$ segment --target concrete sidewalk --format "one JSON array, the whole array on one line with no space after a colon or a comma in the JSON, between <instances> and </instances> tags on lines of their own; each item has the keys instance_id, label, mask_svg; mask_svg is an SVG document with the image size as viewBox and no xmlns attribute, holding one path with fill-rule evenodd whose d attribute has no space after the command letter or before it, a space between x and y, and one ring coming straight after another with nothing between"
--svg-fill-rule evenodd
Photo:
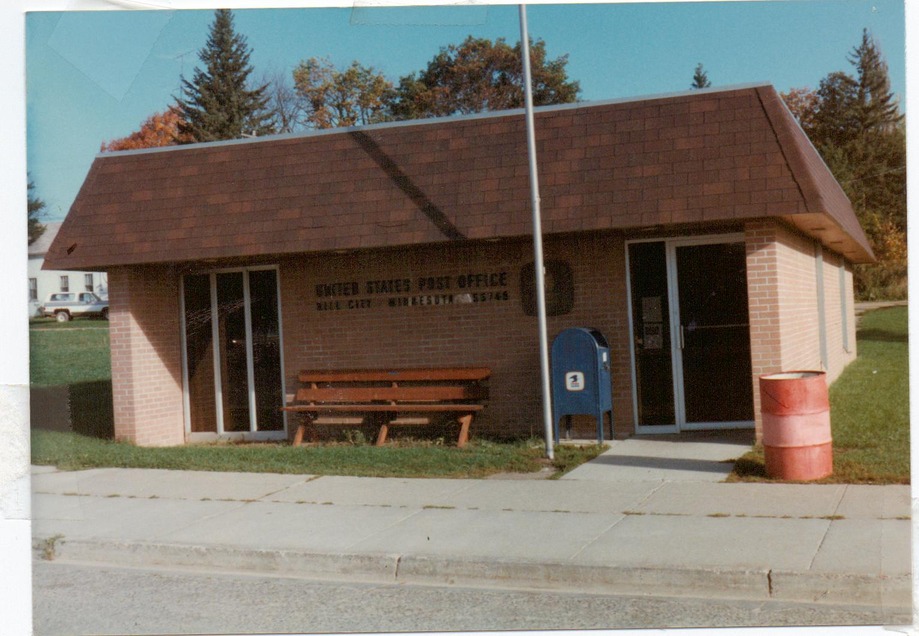
<instances>
[{"instance_id":1,"label":"concrete sidewalk","mask_svg":"<svg viewBox=\"0 0 919 636\"><path fill-rule=\"evenodd\" d=\"M33 525L36 556L72 561L144 566L193 567L291 576L385 582L428 583L616 593L838 603L908 608L910 604L909 486L738 484L719 483L731 464L698 456L659 467L645 446L615 444L606 454L559 480L478 480L400 479L116 469L62 472L46 467L33 468Z\"/></svg>"}]
</instances>

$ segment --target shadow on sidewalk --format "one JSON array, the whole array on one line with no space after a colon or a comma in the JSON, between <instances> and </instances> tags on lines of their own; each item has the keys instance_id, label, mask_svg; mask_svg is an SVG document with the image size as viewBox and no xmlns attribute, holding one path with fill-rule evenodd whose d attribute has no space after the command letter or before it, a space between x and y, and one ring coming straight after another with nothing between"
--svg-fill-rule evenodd
<instances>
[{"instance_id":1,"label":"shadow on sidewalk","mask_svg":"<svg viewBox=\"0 0 919 636\"><path fill-rule=\"evenodd\" d=\"M718 473L730 472L730 468L733 463L732 459L720 460L711 460L669 457L661 457L605 454L591 460L591 464L636 468L643 468L659 470L671 470Z\"/></svg>"}]
</instances>

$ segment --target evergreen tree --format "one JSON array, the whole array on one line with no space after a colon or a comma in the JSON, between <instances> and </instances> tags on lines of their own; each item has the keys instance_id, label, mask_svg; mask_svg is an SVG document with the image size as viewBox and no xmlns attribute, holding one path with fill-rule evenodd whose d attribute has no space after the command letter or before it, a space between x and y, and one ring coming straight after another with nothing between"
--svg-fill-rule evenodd
<instances>
[{"instance_id":1,"label":"evergreen tree","mask_svg":"<svg viewBox=\"0 0 919 636\"><path fill-rule=\"evenodd\" d=\"M239 138L245 135L260 135L273 133L270 124L271 115L266 109L267 101L266 86L250 89L247 81L252 69L249 63L250 51L245 37L234 31L232 11L221 9L216 11L206 44L197 54L205 68L196 68L191 81L183 79L182 97L176 98L181 117L179 135L190 135L196 143Z\"/></svg>"},{"instance_id":2,"label":"evergreen tree","mask_svg":"<svg viewBox=\"0 0 919 636\"><path fill-rule=\"evenodd\" d=\"M889 130L902 119L899 110L899 106L890 88L888 68L875 41L868 31L864 28L861 44L853 50L848 59L856 67L857 81L854 109L859 128L863 130L870 130L881 128Z\"/></svg>"},{"instance_id":3,"label":"evergreen tree","mask_svg":"<svg viewBox=\"0 0 919 636\"><path fill-rule=\"evenodd\" d=\"M694 70L693 81L690 87L691 90L703 89L711 87L711 83L708 78L707 73L704 69L702 63L698 63Z\"/></svg>"},{"instance_id":4,"label":"evergreen tree","mask_svg":"<svg viewBox=\"0 0 919 636\"><path fill-rule=\"evenodd\" d=\"M27 185L28 191L27 216L28 220L28 244L30 245L36 241L46 230L46 226L41 223L39 219L43 213L46 207L45 202L34 194L35 184L30 178Z\"/></svg>"},{"instance_id":5,"label":"evergreen tree","mask_svg":"<svg viewBox=\"0 0 919 636\"><path fill-rule=\"evenodd\" d=\"M887 65L875 41L865 29L860 44L853 49L847 59L855 69L855 76L840 72L831 73L821 81L817 91L794 89L783 98L846 193L871 243L879 262L875 266L858 267L856 271L856 293L862 299L901 297L905 294L906 274L906 152L904 123L896 98L891 91Z\"/></svg>"}]
</instances>

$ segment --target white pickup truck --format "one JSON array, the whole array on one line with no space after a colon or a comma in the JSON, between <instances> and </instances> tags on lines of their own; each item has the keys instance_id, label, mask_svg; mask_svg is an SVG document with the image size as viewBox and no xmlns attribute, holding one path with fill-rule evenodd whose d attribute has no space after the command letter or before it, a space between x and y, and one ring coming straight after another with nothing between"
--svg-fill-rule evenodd
<instances>
[{"instance_id":1,"label":"white pickup truck","mask_svg":"<svg viewBox=\"0 0 919 636\"><path fill-rule=\"evenodd\" d=\"M98 317L107 320L109 311L109 302L101 299L92 292L58 292L49 294L46 301L39 309L41 315L56 318L58 322L67 322L73 318L81 316L92 317Z\"/></svg>"}]
</instances>

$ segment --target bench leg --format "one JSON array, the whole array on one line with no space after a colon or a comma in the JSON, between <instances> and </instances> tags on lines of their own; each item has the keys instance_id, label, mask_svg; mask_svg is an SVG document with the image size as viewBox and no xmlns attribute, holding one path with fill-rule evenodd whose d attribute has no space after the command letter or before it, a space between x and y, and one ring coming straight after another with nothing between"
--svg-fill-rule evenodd
<instances>
[{"instance_id":1,"label":"bench leg","mask_svg":"<svg viewBox=\"0 0 919 636\"><path fill-rule=\"evenodd\" d=\"M306 425L302 421L298 426L292 444L294 447L301 445L304 436Z\"/></svg>"},{"instance_id":2,"label":"bench leg","mask_svg":"<svg viewBox=\"0 0 919 636\"><path fill-rule=\"evenodd\" d=\"M386 441L388 433L388 424L385 423L381 425L375 444L375 446L383 446Z\"/></svg>"},{"instance_id":3,"label":"bench leg","mask_svg":"<svg viewBox=\"0 0 919 636\"><path fill-rule=\"evenodd\" d=\"M307 428L310 427L310 437L309 441L316 441L316 430L312 425L315 418L314 414L310 413L303 416L300 421L292 443L294 447L301 445L307 432Z\"/></svg>"},{"instance_id":4,"label":"bench leg","mask_svg":"<svg viewBox=\"0 0 919 636\"><path fill-rule=\"evenodd\" d=\"M472 414L466 414L458 417L458 421L460 424L460 429L457 444L457 448L463 448L468 441L469 435L469 430L473 416Z\"/></svg>"}]
</instances>

